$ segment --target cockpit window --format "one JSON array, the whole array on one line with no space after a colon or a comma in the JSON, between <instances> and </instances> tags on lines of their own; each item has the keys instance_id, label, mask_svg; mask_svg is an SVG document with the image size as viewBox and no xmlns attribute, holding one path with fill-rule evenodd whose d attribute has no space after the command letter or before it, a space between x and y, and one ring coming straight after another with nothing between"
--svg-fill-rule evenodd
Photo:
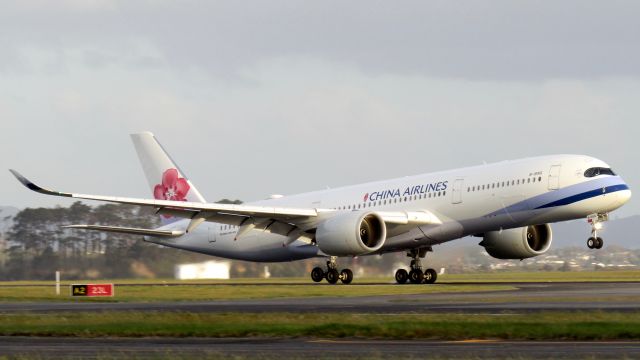
<instances>
[{"instance_id":1,"label":"cockpit window","mask_svg":"<svg viewBox=\"0 0 640 360\"><path fill-rule=\"evenodd\" d=\"M593 177L601 175L616 175L610 168L596 167L592 168L590 168L585 171L584 174L585 177Z\"/></svg>"}]
</instances>

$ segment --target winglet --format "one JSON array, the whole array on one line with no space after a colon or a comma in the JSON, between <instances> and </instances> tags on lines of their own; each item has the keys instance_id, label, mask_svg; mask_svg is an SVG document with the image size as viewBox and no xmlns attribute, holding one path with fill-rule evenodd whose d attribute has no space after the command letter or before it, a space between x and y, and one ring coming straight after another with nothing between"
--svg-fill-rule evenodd
<instances>
[{"instance_id":1,"label":"winglet","mask_svg":"<svg viewBox=\"0 0 640 360\"><path fill-rule=\"evenodd\" d=\"M49 195L61 196L68 197L72 197L72 194L59 192L46 189L42 188L26 178L14 169L8 169L24 186L33 191Z\"/></svg>"}]
</instances>

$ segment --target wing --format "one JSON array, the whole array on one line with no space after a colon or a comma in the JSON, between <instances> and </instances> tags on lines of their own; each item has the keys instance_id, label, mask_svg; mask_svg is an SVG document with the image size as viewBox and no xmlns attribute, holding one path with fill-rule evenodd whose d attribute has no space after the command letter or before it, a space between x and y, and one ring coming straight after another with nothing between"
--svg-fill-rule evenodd
<instances>
[{"instance_id":1,"label":"wing","mask_svg":"<svg viewBox=\"0 0 640 360\"><path fill-rule=\"evenodd\" d=\"M157 213L190 219L192 220L185 231L189 232L204 221L209 221L240 226L237 237L252 229L261 229L293 238L299 237L302 233L316 228L319 222L335 215L338 211L331 209L272 207L265 206L204 203L149 199L131 198L81 194L61 192L42 188L26 178L13 169L9 171L26 187L31 190L42 194L65 197L151 207L156 209ZM388 225L395 226L441 224L440 220L433 214L427 211L409 212L382 212L376 211ZM174 234L157 234L161 236L177 236Z\"/></svg>"}]
</instances>

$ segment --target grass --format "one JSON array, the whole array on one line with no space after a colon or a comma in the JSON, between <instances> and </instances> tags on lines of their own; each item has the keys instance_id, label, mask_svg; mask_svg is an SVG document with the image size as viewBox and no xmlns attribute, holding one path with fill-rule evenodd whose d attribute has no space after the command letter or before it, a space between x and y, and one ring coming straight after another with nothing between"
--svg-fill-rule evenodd
<instances>
[{"instance_id":1,"label":"grass","mask_svg":"<svg viewBox=\"0 0 640 360\"><path fill-rule=\"evenodd\" d=\"M3 315L0 324L0 336L58 336L91 337L113 336L124 337L270 337L432 339L450 340L471 339L539 340L640 340L640 313L562 313L556 312L525 315L414 314L408 315L263 313L229 313L225 314L195 313L104 312L100 313L24 314Z\"/></svg>"},{"instance_id":2,"label":"grass","mask_svg":"<svg viewBox=\"0 0 640 360\"><path fill-rule=\"evenodd\" d=\"M509 272L487 273L453 274L446 274L439 277L438 281L445 282L471 282L475 283L490 282L591 282L614 281L618 282L631 281L640 281L640 270L624 270L622 271L592 271L570 272Z\"/></svg>"},{"instance_id":3,"label":"grass","mask_svg":"<svg viewBox=\"0 0 640 360\"><path fill-rule=\"evenodd\" d=\"M513 286L499 283L522 282L587 282L610 281L640 281L640 271L591 271L587 272L537 272L521 273L513 272L495 273L449 274L440 275L437 285L421 285L387 286L393 283L392 278L357 278L352 286L319 284L314 284L307 278L277 278L267 279L243 278L228 280L195 280L189 281L170 279L134 279L71 281L62 282L61 296L55 296L53 281L34 281L0 282L0 301L8 302L21 301L94 301L105 302L124 301L128 302L179 301L192 301L283 298L294 297L319 297L324 296L341 297L443 293L476 292L514 290ZM112 298L77 298L73 299L68 296L70 283L116 283L116 296ZM177 283L181 286L169 286Z\"/></svg>"},{"instance_id":4,"label":"grass","mask_svg":"<svg viewBox=\"0 0 640 360\"><path fill-rule=\"evenodd\" d=\"M490 282L587 282L610 281L640 281L640 270L605 270L601 271L552 272L544 271L522 272L503 272L455 274L444 274L438 276L438 282L471 282L475 283ZM304 284L312 284L308 276L303 277L262 279L258 278L236 278L229 280L187 280L165 279L111 279L62 281L63 286L75 283L113 283L123 285L139 284L144 285L187 284L197 285L202 284L230 285L249 284L289 284L293 283ZM395 283L391 275L387 277L371 277L354 279L354 284L366 284ZM53 280L49 281L0 281L0 286L17 285L26 285L33 286L53 284Z\"/></svg>"},{"instance_id":5,"label":"grass","mask_svg":"<svg viewBox=\"0 0 640 360\"><path fill-rule=\"evenodd\" d=\"M192 285L174 286L152 285L115 286L115 297L95 298L73 298L69 296L69 286L62 286L60 296L55 295L54 286L50 285L46 287L39 286L31 287L5 286L0 288L0 301L6 302L29 301L83 301L116 302L150 302L173 301L195 301L249 299L260 299L306 297L344 297L444 293L512 290L516 288L506 285L472 285L468 284L440 285L406 285L400 286L376 285L347 286L318 284L302 285L252 285L248 284L241 286L213 285Z\"/></svg>"}]
</instances>

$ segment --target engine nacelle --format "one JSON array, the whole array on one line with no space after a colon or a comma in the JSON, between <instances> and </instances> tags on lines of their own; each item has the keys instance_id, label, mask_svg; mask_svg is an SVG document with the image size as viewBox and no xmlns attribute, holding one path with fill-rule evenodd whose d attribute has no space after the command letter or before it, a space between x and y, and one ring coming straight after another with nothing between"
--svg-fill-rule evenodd
<instances>
[{"instance_id":1,"label":"engine nacelle","mask_svg":"<svg viewBox=\"0 0 640 360\"><path fill-rule=\"evenodd\" d=\"M551 227L546 223L541 225L534 225L518 228L488 232L484 234L484 239L478 244L484 247L488 254L495 258L502 259L524 259L540 255L546 252L550 247L552 240L552 234Z\"/></svg>"},{"instance_id":2,"label":"engine nacelle","mask_svg":"<svg viewBox=\"0 0 640 360\"><path fill-rule=\"evenodd\" d=\"M336 256L354 256L366 254L379 250L383 245L386 239L386 226L382 218L374 212L365 212L356 211L337 215L320 223L316 231L315 237L317 246L327 255Z\"/></svg>"}]
</instances>

